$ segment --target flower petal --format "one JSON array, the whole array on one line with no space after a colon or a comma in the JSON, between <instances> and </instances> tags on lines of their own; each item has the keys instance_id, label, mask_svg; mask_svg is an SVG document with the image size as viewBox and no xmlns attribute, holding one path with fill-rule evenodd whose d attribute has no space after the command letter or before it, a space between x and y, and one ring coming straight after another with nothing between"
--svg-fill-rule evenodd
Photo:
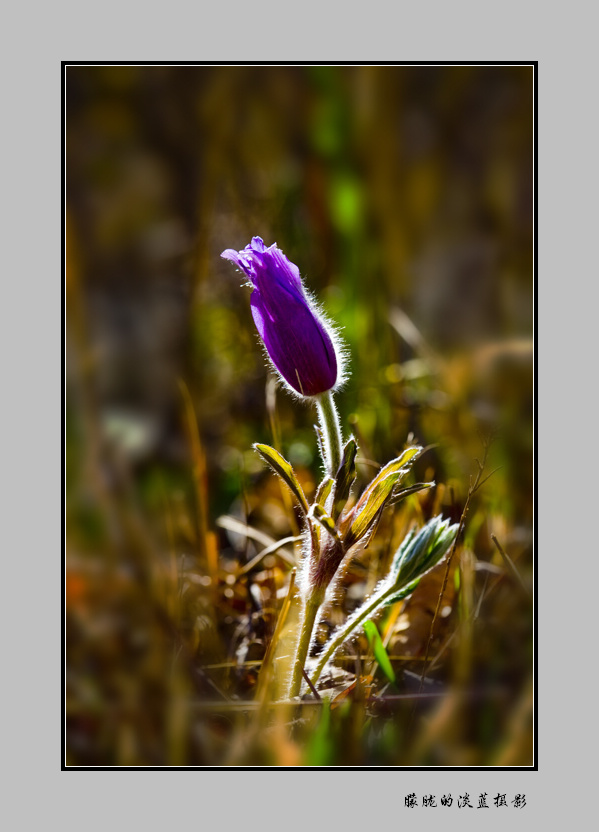
<instances>
[{"instance_id":1,"label":"flower petal","mask_svg":"<svg viewBox=\"0 0 599 832\"><path fill-rule=\"evenodd\" d=\"M221 253L221 258L229 260L244 271L247 276L251 278L250 267L247 263L243 251L238 252L232 249L227 249Z\"/></svg>"},{"instance_id":2,"label":"flower petal","mask_svg":"<svg viewBox=\"0 0 599 832\"><path fill-rule=\"evenodd\" d=\"M332 342L305 302L286 292L284 300L274 305L272 292L269 298L270 303L266 304L259 290L254 290L250 300L253 319L274 365L292 388L303 396L315 396L330 389L335 385L337 377L337 360Z\"/></svg>"},{"instance_id":3,"label":"flower petal","mask_svg":"<svg viewBox=\"0 0 599 832\"><path fill-rule=\"evenodd\" d=\"M246 248L250 248L255 251L260 252L264 252L266 248L263 241L261 237L257 236L252 238L250 245Z\"/></svg>"},{"instance_id":4,"label":"flower petal","mask_svg":"<svg viewBox=\"0 0 599 832\"><path fill-rule=\"evenodd\" d=\"M288 384L301 395L312 396L325 392L335 386L338 376L338 361L334 343L325 323L306 295L297 266L289 261L275 243L266 248L261 237L254 237L249 245L241 251L227 249L221 255L244 271L254 288L251 298L251 309L256 326L274 365Z\"/></svg>"}]
</instances>

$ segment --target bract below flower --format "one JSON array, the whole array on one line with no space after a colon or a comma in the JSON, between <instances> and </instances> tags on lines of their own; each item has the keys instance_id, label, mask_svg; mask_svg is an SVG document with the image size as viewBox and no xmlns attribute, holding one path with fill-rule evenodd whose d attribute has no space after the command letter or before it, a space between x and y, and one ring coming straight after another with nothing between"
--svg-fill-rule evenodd
<instances>
[{"instance_id":1,"label":"bract below flower","mask_svg":"<svg viewBox=\"0 0 599 832\"><path fill-rule=\"evenodd\" d=\"M254 237L249 245L241 251L226 249L221 256L231 261L244 271L252 286L251 307L253 319L273 364L290 387L302 396L315 396L334 388L338 379L338 357L330 330L305 291L297 266L290 262L276 244L266 247L261 237Z\"/></svg>"}]
</instances>

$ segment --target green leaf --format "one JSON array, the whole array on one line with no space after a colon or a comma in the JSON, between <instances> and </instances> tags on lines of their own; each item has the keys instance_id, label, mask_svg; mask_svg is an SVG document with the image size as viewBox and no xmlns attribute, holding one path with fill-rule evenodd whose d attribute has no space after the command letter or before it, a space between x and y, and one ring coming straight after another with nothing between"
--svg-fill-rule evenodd
<instances>
[{"instance_id":1,"label":"green leaf","mask_svg":"<svg viewBox=\"0 0 599 832\"><path fill-rule=\"evenodd\" d=\"M347 520L352 524L344 537L345 546L348 548L361 539L369 530L375 521L379 512L385 505L391 496L395 487L408 472L412 463L422 451L422 447L416 446L405 450L402 455L385 466L366 489Z\"/></svg>"},{"instance_id":2,"label":"green leaf","mask_svg":"<svg viewBox=\"0 0 599 832\"><path fill-rule=\"evenodd\" d=\"M335 539L340 540L340 536L334 521L318 503L315 503L310 510L310 515L320 523Z\"/></svg>"},{"instance_id":3,"label":"green leaf","mask_svg":"<svg viewBox=\"0 0 599 832\"><path fill-rule=\"evenodd\" d=\"M356 471L355 460L358 448L356 441L352 436L344 448L342 461L337 474L335 485L335 503L333 509L333 517L337 519L349 496L350 490L356 476Z\"/></svg>"},{"instance_id":4,"label":"green leaf","mask_svg":"<svg viewBox=\"0 0 599 832\"><path fill-rule=\"evenodd\" d=\"M358 509L360 511L357 515L344 539L347 548L348 548L364 537L369 530L374 524L380 511L384 506L391 494L396 482L396 477L392 474L384 480L377 482L376 486L368 488L368 498L362 506L358 505L352 514L354 515Z\"/></svg>"},{"instance_id":5,"label":"green leaf","mask_svg":"<svg viewBox=\"0 0 599 832\"><path fill-rule=\"evenodd\" d=\"M309 511L309 507L301 485L297 479L290 463L277 451L268 445L255 443L253 446L261 456L271 467L286 483L298 501L303 512L307 515Z\"/></svg>"},{"instance_id":6,"label":"green leaf","mask_svg":"<svg viewBox=\"0 0 599 832\"><path fill-rule=\"evenodd\" d=\"M363 626L376 660L390 683L395 684L396 676L381 638L375 623L369 620L364 622Z\"/></svg>"},{"instance_id":7,"label":"green leaf","mask_svg":"<svg viewBox=\"0 0 599 832\"><path fill-rule=\"evenodd\" d=\"M417 492L434 487L436 483L433 481L426 483L418 483L394 493L388 502L388 505L394 505L396 504L408 496Z\"/></svg>"},{"instance_id":8,"label":"green leaf","mask_svg":"<svg viewBox=\"0 0 599 832\"><path fill-rule=\"evenodd\" d=\"M332 477L327 476L320 484L317 490L314 502L324 508L326 501L330 494L335 481Z\"/></svg>"}]
</instances>

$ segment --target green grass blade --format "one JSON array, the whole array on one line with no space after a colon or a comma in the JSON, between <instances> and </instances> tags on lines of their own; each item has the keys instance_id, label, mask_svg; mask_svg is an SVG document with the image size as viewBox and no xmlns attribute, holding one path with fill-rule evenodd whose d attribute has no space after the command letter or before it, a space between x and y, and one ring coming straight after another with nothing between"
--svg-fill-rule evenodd
<instances>
[{"instance_id":1,"label":"green grass blade","mask_svg":"<svg viewBox=\"0 0 599 832\"><path fill-rule=\"evenodd\" d=\"M364 622L363 626L369 642L374 654L375 658L386 677L391 684L395 684L396 676L377 628L374 622L369 620Z\"/></svg>"}]
</instances>

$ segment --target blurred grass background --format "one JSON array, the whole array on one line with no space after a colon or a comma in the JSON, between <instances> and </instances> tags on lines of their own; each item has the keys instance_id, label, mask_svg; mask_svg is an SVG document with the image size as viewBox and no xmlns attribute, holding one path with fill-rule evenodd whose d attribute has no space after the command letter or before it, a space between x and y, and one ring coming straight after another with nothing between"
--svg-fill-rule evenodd
<instances>
[{"instance_id":1,"label":"blurred grass background","mask_svg":"<svg viewBox=\"0 0 599 832\"><path fill-rule=\"evenodd\" d=\"M69 765L532 765L533 397L533 67L527 66L88 66L68 66L66 83L67 299L66 511L67 751ZM243 248L254 234L279 244L340 328L350 354L350 380L337 399L346 433L355 432L361 447L361 485L414 435L421 444L434 446L420 461L417 479L434 477L440 485L430 498L415 499L385 522L349 580L345 611L362 597L406 526L438 509L458 520L481 447L478 430L497 429L488 469L500 468L474 498L437 627L424 697L417 698L419 672L443 574L432 573L410 602L380 623L406 698L368 704L385 679L370 673L367 639L339 662L358 683L332 707L308 703L293 728L283 708L252 710L257 674L286 592L293 549L243 569L266 544L216 524L225 513L275 539L296 534L297 521L288 498L251 449L252 442L276 443L296 468L308 493L320 474L311 412L271 386L249 310L249 293L220 253L225 248ZM490 540L493 533L515 565L516 576Z\"/></svg>"}]
</instances>

